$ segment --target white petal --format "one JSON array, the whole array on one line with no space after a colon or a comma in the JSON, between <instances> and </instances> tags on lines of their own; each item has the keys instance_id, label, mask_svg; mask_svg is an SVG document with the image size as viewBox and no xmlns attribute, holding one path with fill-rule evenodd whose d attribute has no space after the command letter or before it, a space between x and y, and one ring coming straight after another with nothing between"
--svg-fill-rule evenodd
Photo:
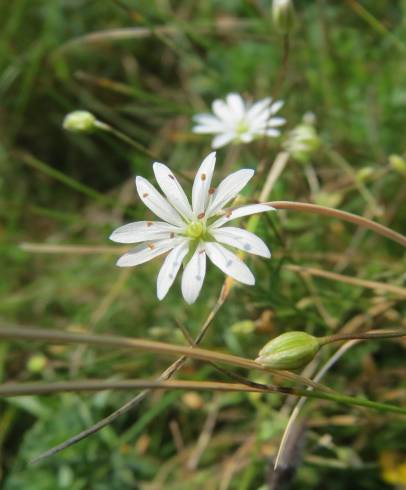
<instances>
[{"instance_id":1,"label":"white petal","mask_svg":"<svg viewBox=\"0 0 406 490\"><path fill-rule=\"evenodd\" d=\"M264 135L272 137L276 137L280 136L280 131L278 129L270 128L271 129L266 129L263 134L266 134Z\"/></svg>"},{"instance_id":2,"label":"white petal","mask_svg":"<svg viewBox=\"0 0 406 490\"><path fill-rule=\"evenodd\" d=\"M243 133L240 137L241 141L245 143L249 143L250 142L254 139L254 135L250 132L245 132L247 133Z\"/></svg>"},{"instance_id":3,"label":"white petal","mask_svg":"<svg viewBox=\"0 0 406 490\"><path fill-rule=\"evenodd\" d=\"M267 258L271 258L271 253L266 244L256 235L246 230L235 227L224 227L212 231L212 234L215 239L220 242L230 246L235 247L246 252Z\"/></svg>"},{"instance_id":4,"label":"white petal","mask_svg":"<svg viewBox=\"0 0 406 490\"><path fill-rule=\"evenodd\" d=\"M214 116L210 114L199 114L193 117L193 119L197 125L193 128L193 132L201 132L201 133L205 132L210 133L215 132L213 133L224 131L224 123Z\"/></svg>"},{"instance_id":5,"label":"white petal","mask_svg":"<svg viewBox=\"0 0 406 490\"><path fill-rule=\"evenodd\" d=\"M255 285L255 279L252 273L240 258L220 244L213 242L207 242L205 245L206 252L210 260L221 270L227 275L231 276L238 281L248 285Z\"/></svg>"},{"instance_id":6,"label":"white petal","mask_svg":"<svg viewBox=\"0 0 406 490\"><path fill-rule=\"evenodd\" d=\"M264 204L253 204L235 208L237 209L227 211L225 215L221 217L210 225L210 229L217 228L229 221L246 216L258 213L270 211L276 211L276 209L268 205Z\"/></svg>"},{"instance_id":7,"label":"white petal","mask_svg":"<svg viewBox=\"0 0 406 490\"><path fill-rule=\"evenodd\" d=\"M130 223L122 226L113 231L109 238L114 242L123 243L135 243L150 240L154 240L167 238L171 238L171 233L178 233L182 231L182 229L173 225L164 222L150 221L140 221L138 222Z\"/></svg>"},{"instance_id":8,"label":"white petal","mask_svg":"<svg viewBox=\"0 0 406 490\"><path fill-rule=\"evenodd\" d=\"M167 166L158 162L154 162L153 168L156 179L160 187L173 207L182 215L188 219L193 219L193 215L192 210L185 192L172 172Z\"/></svg>"},{"instance_id":9,"label":"white petal","mask_svg":"<svg viewBox=\"0 0 406 490\"><path fill-rule=\"evenodd\" d=\"M119 258L116 264L120 267L126 267L135 266L146 262L164 253L165 253L186 240L184 237L162 240L139 245Z\"/></svg>"},{"instance_id":10,"label":"white petal","mask_svg":"<svg viewBox=\"0 0 406 490\"><path fill-rule=\"evenodd\" d=\"M269 112L269 110L272 99L271 97L267 97L253 104L251 108L247 111L247 119L251 121L256 120L257 118L262 116L264 111L267 115Z\"/></svg>"},{"instance_id":11,"label":"white petal","mask_svg":"<svg viewBox=\"0 0 406 490\"><path fill-rule=\"evenodd\" d=\"M224 146L234 139L235 137L235 133L233 132L225 132L213 138L211 145L213 149L217 149Z\"/></svg>"},{"instance_id":12,"label":"white petal","mask_svg":"<svg viewBox=\"0 0 406 490\"><path fill-rule=\"evenodd\" d=\"M202 162L196 174L193 185L192 192L192 203L193 211L196 217L205 212L209 197L209 191L211 187L211 183L216 161L216 153L212 152Z\"/></svg>"},{"instance_id":13,"label":"white petal","mask_svg":"<svg viewBox=\"0 0 406 490\"><path fill-rule=\"evenodd\" d=\"M278 127L283 125L286 123L286 119L281 117L273 117L275 118L271 118L268 122L268 126L271 127Z\"/></svg>"},{"instance_id":14,"label":"white petal","mask_svg":"<svg viewBox=\"0 0 406 490\"><path fill-rule=\"evenodd\" d=\"M213 195L213 198L206 212L206 218L212 215L220 209L239 193L242 188L247 184L254 174L254 170L250 169L241 169L229 175L222 181Z\"/></svg>"},{"instance_id":15,"label":"white petal","mask_svg":"<svg viewBox=\"0 0 406 490\"><path fill-rule=\"evenodd\" d=\"M201 290L203 284L206 271L206 254L203 246L199 245L192 257L186 266L183 274L181 287L183 296L186 302L190 304L195 302Z\"/></svg>"},{"instance_id":16,"label":"white petal","mask_svg":"<svg viewBox=\"0 0 406 490\"><path fill-rule=\"evenodd\" d=\"M136 187L140 198L151 211L163 220L176 226L185 226L184 222L175 209L171 206L167 200L163 198L159 192L143 177L137 176L136 179Z\"/></svg>"},{"instance_id":17,"label":"white petal","mask_svg":"<svg viewBox=\"0 0 406 490\"><path fill-rule=\"evenodd\" d=\"M159 300L163 299L172 285L175 279L184 258L188 252L189 247L189 243L185 240L184 242L175 247L166 257L157 277L157 296Z\"/></svg>"},{"instance_id":18,"label":"white petal","mask_svg":"<svg viewBox=\"0 0 406 490\"><path fill-rule=\"evenodd\" d=\"M224 125L198 125L193 127L192 130L195 134L214 134L221 133L225 130Z\"/></svg>"},{"instance_id":19,"label":"white petal","mask_svg":"<svg viewBox=\"0 0 406 490\"><path fill-rule=\"evenodd\" d=\"M239 94L235 93L231 93L227 95L226 100L227 103L234 116L237 120L242 118L244 116L245 112L245 106L244 102L242 98Z\"/></svg>"},{"instance_id":20,"label":"white petal","mask_svg":"<svg viewBox=\"0 0 406 490\"><path fill-rule=\"evenodd\" d=\"M232 127L235 121L235 117L233 113L231 111L228 105L224 101L220 99L216 99L212 104L212 109L215 115L223 122L229 127Z\"/></svg>"},{"instance_id":21,"label":"white petal","mask_svg":"<svg viewBox=\"0 0 406 490\"><path fill-rule=\"evenodd\" d=\"M270 108L271 110L271 114L275 114L281 109L284 104L284 101L280 100L273 103Z\"/></svg>"}]
</instances>

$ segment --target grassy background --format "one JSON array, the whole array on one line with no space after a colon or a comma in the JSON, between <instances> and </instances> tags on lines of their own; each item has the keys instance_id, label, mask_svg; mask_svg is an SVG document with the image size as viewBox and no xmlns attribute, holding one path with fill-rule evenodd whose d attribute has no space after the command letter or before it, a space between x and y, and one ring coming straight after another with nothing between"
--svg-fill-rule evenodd
<instances>
[{"instance_id":1,"label":"grassy background","mask_svg":"<svg viewBox=\"0 0 406 490\"><path fill-rule=\"evenodd\" d=\"M389 167L388 155L405 153L406 95L406 1L297 1L298 27L291 37L286 71L283 66L283 43L271 25L269 1L252 1L156 2L65 0L16 0L0 3L0 157L1 323L134 336L183 343L179 322L195 334L218 295L224 277L211 266L201 298L192 308L181 301L177 283L162 304L155 297L155 280L160 260L127 272L114 267L116 253L91 255L27 253L20 243L109 245L107 237L117 225L146 215L135 195L132 178L136 174L152 177L151 158L105 135L73 136L60 129L65 113L83 107L128 134L177 171L191 177L203 157L209 152L209 139L191 134L191 115L206 110L213 99L234 90L256 98L271 95L284 98L288 130L300 122L304 112L313 110L324 146L310 162L320 182L320 191L311 195L302 165L292 160L274 188L272 199L311 201L334 206L372 218L406 233L405 176ZM0 400L0 480L6 490L91 489L260 489L270 476L272 462L291 407L280 397L231 394L157 392L135 410L101 432L40 465L26 465L32 457L97 421L132 397L132 393L105 392L95 395L68 394ZM344 274L403 286L405 277L402 247L338 221L294 213L278 213L278 218L262 218L258 233L273 247L272 261L249 260L258 280L256 288L237 287L214 322L204 345L251 358L270 337L295 328L322 335L359 320L361 328L404 326L405 303L384 292L299 275L285 268L290 263L338 271ZM404 419L313 401L306 410L308 427L291 462L299 468L291 488L312 489L382 489L406 483L404 472L406 430ZM99 349L9 342L0 344L0 380L4 381L48 381L89 378L149 378L166 368L168 359ZM350 352L324 380L337 390L399 404L405 403L404 341L361 344ZM268 169L280 148L280 139L234 151L223 149L218 152L217 179L230 168L257 166L260 159ZM187 467L206 419L215 421L214 432L196 468ZM204 363L190 362L180 375L189 379L222 379ZM134 37L117 39L107 33L120 28L136 28ZM360 191L359 171L367 166L371 170ZM81 37L94 31L103 31L97 43ZM261 179L253 179L248 195L261 189ZM247 332L237 322L250 320ZM325 351L324 360L334 351Z\"/></svg>"}]
</instances>

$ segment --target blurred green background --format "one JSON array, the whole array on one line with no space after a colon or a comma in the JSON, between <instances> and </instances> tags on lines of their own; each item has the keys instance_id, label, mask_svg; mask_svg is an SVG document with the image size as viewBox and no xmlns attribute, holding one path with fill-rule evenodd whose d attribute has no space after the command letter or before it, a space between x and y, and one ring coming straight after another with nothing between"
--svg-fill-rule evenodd
<instances>
[{"instance_id":1,"label":"blurred green background","mask_svg":"<svg viewBox=\"0 0 406 490\"><path fill-rule=\"evenodd\" d=\"M182 301L177 282L162 304L155 297L155 282L160 260L126 271L115 268L116 249L103 253L46 253L31 244L110 246L107 236L120 224L146 215L133 187L133 175L152 176L151 157L105 134L71 135L61 129L65 113L84 108L129 135L177 172L191 178L210 147L210 139L192 134L191 115L208 110L212 100L234 90L254 99L271 95L286 101L281 113L288 121L281 139L218 152L217 180L231 168L264 166L269 169L288 131L301 122L304 112L313 111L322 146L306 165L292 159L273 190L272 200L309 201L336 207L371 218L406 233L405 170L390 163L390 155L404 156L406 117L406 0L296 1L297 25L288 42L274 31L269 0L175 1L138 2L130 0L17 0L0 2L0 228L1 252L0 312L2 324L142 337L185 344L179 322L195 335L219 294L224 276L211 266L201 298L191 308ZM307 425L289 462L297 471L291 482L272 484L272 463L293 402L282 397L173 391L153 393L140 407L104 430L39 465L29 466L28 460L102 418L132 397L135 393L117 392L20 397L0 401L0 482L5 490L98 489L265 489L270 488L333 489L383 489L406 487L406 426L404 418L312 401L305 410ZM388 240L334 220L305 214L280 212L277 217L262 218L257 233L270 244L275 255L271 261L249 259L258 281L255 288L236 287L213 324L203 346L251 358L271 336L295 328L322 335L352 324L361 328L404 327L405 302L394 294L301 275L288 268L289 264L318 267L350 276L403 286L406 280L403 249ZM113 350L19 342L0 343L0 381L153 378L167 366L168 358ZM405 341L362 343L345 356L323 381L338 390L396 404L405 404ZM190 379L224 379L210 366L190 361L178 377ZM209 419L214 428L201 456L195 461L198 438ZM254 178L247 194L259 192L262 181ZM326 350L321 360L326 361L334 350Z\"/></svg>"}]
</instances>

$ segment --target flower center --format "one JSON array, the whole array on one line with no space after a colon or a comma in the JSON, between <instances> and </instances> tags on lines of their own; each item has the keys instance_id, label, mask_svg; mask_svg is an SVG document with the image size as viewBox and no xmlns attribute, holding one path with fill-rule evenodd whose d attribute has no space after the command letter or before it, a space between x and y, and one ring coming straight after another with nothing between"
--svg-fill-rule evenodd
<instances>
[{"instance_id":1,"label":"flower center","mask_svg":"<svg viewBox=\"0 0 406 490\"><path fill-rule=\"evenodd\" d=\"M249 131L249 126L247 122L243 120L236 125L236 126L235 130L238 135L241 135Z\"/></svg>"},{"instance_id":2,"label":"flower center","mask_svg":"<svg viewBox=\"0 0 406 490\"><path fill-rule=\"evenodd\" d=\"M200 238L204 235L205 231L205 227L203 223L199 221L195 222L191 222L188 226L186 230L186 235L194 239L196 239Z\"/></svg>"}]
</instances>

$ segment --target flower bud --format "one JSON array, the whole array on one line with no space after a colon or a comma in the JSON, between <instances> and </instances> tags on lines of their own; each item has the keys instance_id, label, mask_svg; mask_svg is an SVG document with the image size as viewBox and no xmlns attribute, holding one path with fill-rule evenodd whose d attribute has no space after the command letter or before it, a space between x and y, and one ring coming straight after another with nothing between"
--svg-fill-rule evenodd
<instances>
[{"instance_id":1,"label":"flower bud","mask_svg":"<svg viewBox=\"0 0 406 490\"><path fill-rule=\"evenodd\" d=\"M311 157L317 150L321 144L320 139L314 126L315 120L314 114L310 113L306 113L303 118L303 122L290 131L286 140L283 145L286 151L296 160L303 163L307 163Z\"/></svg>"},{"instance_id":2,"label":"flower bud","mask_svg":"<svg viewBox=\"0 0 406 490\"><path fill-rule=\"evenodd\" d=\"M406 175L406 163L405 159L398 155L392 155L390 156L389 157L389 163L392 169L401 174Z\"/></svg>"},{"instance_id":3,"label":"flower bud","mask_svg":"<svg viewBox=\"0 0 406 490\"><path fill-rule=\"evenodd\" d=\"M287 34L292 31L295 25L295 13L293 4L291 0L273 0L272 7L272 18L274 26L279 33L283 34Z\"/></svg>"},{"instance_id":4,"label":"flower bud","mask_svg":"<svg viewBox=\"0 0 406 490\"><path fill-rule=\"evenodd\" d=\"M303 367L312 360L320 348L319 340L315 337L305 332L299 331L293 331L282 334L271 340L260 350L259 355L256 361L264 366L279 369L297 369Z\"/></svg>"},{"instance_id":5,"label":"flower bud","mask_svg":"<svg viewBox=\"0 0 406 490\"><path fill-rule=\"evenodd\" d=\"M369 166L365 166L360 169L356 172L356 180L361 183L370 180L373 176L375 172L373 167Z\"/></svg>"},{"instance_id":6,"label":"flower bud","mask_svg":"<svg viewBox=\"0 0 406 490\"><path fill-rule=\"evenodd\" d=\"M82 110L78 110L67 114L63 121L63 128L68 131L82 133L80 132L86 133L91 132L98 127L96 117L91 113L87 111Z\"/></svg>"}]
</instances>

